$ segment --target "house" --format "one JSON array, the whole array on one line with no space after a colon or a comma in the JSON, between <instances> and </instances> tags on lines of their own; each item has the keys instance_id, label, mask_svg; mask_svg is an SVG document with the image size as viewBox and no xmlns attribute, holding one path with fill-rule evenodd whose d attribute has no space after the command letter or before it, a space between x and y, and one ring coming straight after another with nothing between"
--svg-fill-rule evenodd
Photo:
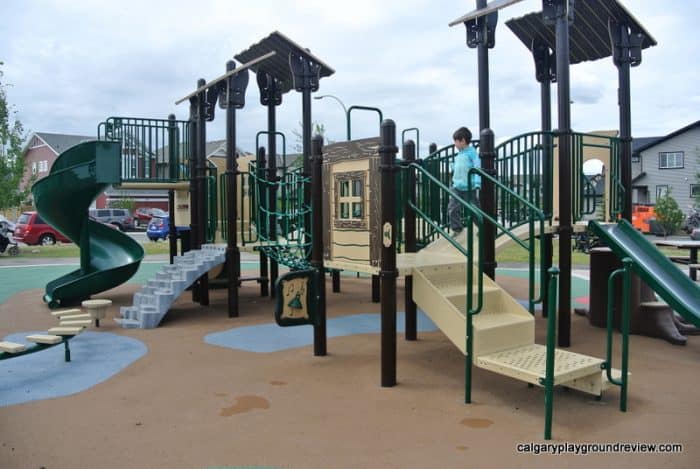
<instances>
[{"instance_id":1,"label":"house","mask_svg":"<svg viewBox=\"0 0 700 469\"><path fill-rule=\"evenodd\" d=\"M24 188L32 176L40 179L48 175L51 167L60 154L69 148L82 142L96 139L95 136L76 135L42 132L34 132L30 137L24 151L25 164L27 169L20 188ZM110 187L95 200L94 208L104 208L117 201L129 199L135 202L136 207L154 207L168 210L168 195L166 190L140 189L123 190L118 187ZM217 140L215 141L207 142L206 149L207 158L225 158L226 152L226 140ZM247 170L247 162L252 155L246 155L245 168L240 169L244 171ZM167 146L158 152L166 154Z\"/></svg>"},{"instance_id":2,"label":"house","mask_svg":"<svg viewBox=\"0 0 700 469\"><path fill-rule=\"evenodd\" d=\"M632 165L633 203L644 204L654 204L659 197L669 192L684 212L695 203L695 197L700 195L700 182L696 176L700 171L700 120L661 137L654 137L646 139L636 139L633 143Z\"/></svg>"},{"instance_id":3,"label":"house","mask_svg":"<svg viewBox=\"0 0 700 469\"><path fill-rule=\"evenodd\" d=\"M71 135L41 132L35 132L30 137L23 151L26 168L25 175L20 185L20 189L24 189L31 177L35 176L37 180L47 176L52 165L59 155L67 149L84 141L91 140L95 140L94 136Z\"/></svg>"}]
</instances>

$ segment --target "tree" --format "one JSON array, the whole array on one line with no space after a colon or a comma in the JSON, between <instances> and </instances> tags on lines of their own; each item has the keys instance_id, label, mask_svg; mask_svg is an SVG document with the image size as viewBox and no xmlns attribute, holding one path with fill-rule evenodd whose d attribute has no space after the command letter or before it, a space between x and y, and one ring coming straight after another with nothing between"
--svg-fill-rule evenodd
<instances>
[{"instance_id":1,"label":"tree","mask_svg":"<svg viewBox=\"0 0 700 469\"><path fill-rule=\"evenodd\" d=\"M292 133L295 138L295 142L293 148L294 152L299 153L303 153L303 124L299 121L299 129L292 129ZM311 126L312 130L311 133L312 139L314 135L319 134L325 138L325 127L322 123L312 122Z\"/></svg>"},{"instance_id":2,"label":"tree","mask_svg":"<svg viewBox=\"0 0 700 469\"><path fill-rule=\"evenodd\" d=\"M126 209L132 212L136 209L136 201L132 198L123 198L110 201L109 206L112 208L117 208Z\"/></svg>"},{"instance_id":3,"label":"tree","mask_svg":"<svg viewBox=\"0 0 700 469\"><path fill-rule=\"evenodd\" d=\"M6 85L2 79L4 75L0 67L0 210L17 207L27 200L30 190L31 184L27 184L25 190L20 190L20 183L25 173L24 156L22 150L22 144L25 139L23 125L13 117L16 112L7 102ZM4 62L0 62L1 67Z\"/></svg>"},{"instance_id":4,"label":"tree","mask_svg":"<svg viewBox=\"0 0 700 469\"><path fill-rule=\"evenodd\" d=\"M657 217L657 221L663 231L664 236L670 235L679 230L684 218L683 212L679 207L677 201L672 197L671 197L670 191L661 197L657 198L655 208L655 212Z\"/></svg>"}]
</instances>

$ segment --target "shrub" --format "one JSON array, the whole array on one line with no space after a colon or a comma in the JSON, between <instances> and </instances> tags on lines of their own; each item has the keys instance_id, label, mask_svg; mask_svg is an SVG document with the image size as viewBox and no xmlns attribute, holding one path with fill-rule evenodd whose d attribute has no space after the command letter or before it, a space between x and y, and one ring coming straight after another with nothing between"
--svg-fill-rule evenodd
<instances>
[{"instance_id":1,"label":"shrub","mask_svg":"<svg viewBox=\"0 0 700 469\"><path fill-rule=\"evenodd\" d=\"M657 199L655 210L657 220L663 231L664 236L671 235L680 229L684 216L682 211L679 207L677 202L669 193Z\"/></svg>"}]
</instances>

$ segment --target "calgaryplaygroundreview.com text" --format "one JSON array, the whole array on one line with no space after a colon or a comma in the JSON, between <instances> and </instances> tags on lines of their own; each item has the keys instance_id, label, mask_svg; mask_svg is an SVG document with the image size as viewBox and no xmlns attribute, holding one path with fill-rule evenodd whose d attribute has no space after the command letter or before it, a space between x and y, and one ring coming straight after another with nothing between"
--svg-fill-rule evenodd
<instances>
[{"instance_id":1,"label":"calgaryplaygroundreview.com text","mask_svg":"<svg viewBox=\"0 0 700 469\"><path fill-rule=\"evenodd\" d=\"M627 442L607 443L572 443L568 442L558 443L542 443L530 442L516 444L516 452L522 454L547 455L554 455L571 454L584 456L590 454L636 454L679 453L683 453L683 445L679 443L653 443L637 442L631 443Z\"/></svg>"}]
</instances>

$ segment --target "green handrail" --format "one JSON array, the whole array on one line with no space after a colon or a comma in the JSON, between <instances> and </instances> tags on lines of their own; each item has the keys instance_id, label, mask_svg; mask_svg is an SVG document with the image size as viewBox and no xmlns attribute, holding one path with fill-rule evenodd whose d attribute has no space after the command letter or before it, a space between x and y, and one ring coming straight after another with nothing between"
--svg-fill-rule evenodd
<instances>
[{"instance_id":1,"label":"green handrail","mask_svg":"<svg viewBox=\"0 0 700 469\"><path fill-rule=\"evenodd\" d=\"M473 289L474 281L474 258L473 253L474 233L473 235L474 225L481 231L483 224L483 212L476 206L458 197L457 201L465 210L467 221L467 243L468 249L458 243L447 232L416 204L408 199L408 204L425 222L429 224L460 252L467 258L466 307L466 330L465 383L465 403L471 402L471 391L473 360L473 316L480 313L483 307L483 257L483 243L479 239L478 248L478 254L477 294L476 307L474 307ZM436 186L442 192L452 194L451 189L420 165L415 162L401 168L416 171Z\"/></svg>"},{"instance_id":2,"label":"green handrail","mask_svg":"<svg viewBox=\"0 0 700 469\"><path fill-rule=\"evenodd\" d=\"M218 198L221 211L218 222L219 225L218 230L220 231L223 242L228 240L227 226L228 224L227 198L228 186L227 175L224 173L219 175L218 184Z\"/></svg>"},{"instance_id":3,"label":"green handrail","mask_svg":"<svg viewBox=\"0 0 700 469\"><path fill-rule=\"evenodd\" d=\"M209 168L210 175L207 176L207 205L208 205L206 225L206 243L214 243L216 240L216 234L218 222L217 197L217 183L216 168Z\"/></svg>"},{"instance_id":4,"label":"green handrail","mask_svg":"<svg viewBox=\"0 0 700 469\"><path fill-rule=\"evenodd\" d=\"M607 326L607 344L605 368L608 381L617 386L620 386L620 410L625 413L627 408L628 372L629 342L630 314L631 272L633 261L627 257L622 260L623 267L612 272L608 279ZM612 372L613 318L614 300L618 297L615 293L615 278L620 275L623 275L622 307L621 322L622 345L621 346L621 373L622 375L620 380L613 378Z\"/></svg>"},{"instance_id":5,"label":"green handrail","mask_svg":"<svg viewBox=\"0 0 700 469\"><path fill-rule=\"evenodd\" d=\"M401 149L403 149L403 145L405 144L405 134L408 132L412 131L416 133L416 156L415 154L416 159L420 159L420 132L419 128L415 127L411 127L413 128L407 128L402 131L401 135L401 139L402 145Z\"/></svg>"},{"instance_id":6,"label":"green handrail","mask_svg":"<svg viewBox=\"0 0 700 469\"><path fill-rule=\"evenodd\" d=\"M362 110L377 112L379 119L380 126L383 120L383 116L382 112L379 108L366 106L356 105L352 105L347 109L346 114L347 136L347 140L350 141L351 139L351 112L354 110Z\"/></svg>"},{"instance_id":7,"label":"green handrail","mask_svg":"<svg viewBox=\"0 0 700 469\"><path fill-rule=\"evenodd\" d=\"M286 166L286 137L284 133L277 131L273 133L277 136L282 137L282 154L283 160ZM270 135L270 131L260 131L256 133L255 141L256 143L255 147L256 149L256 155L259 148L260 148L259 141L260 136L265 135Z\"/></svg>"},{"instance_id":8,"label":"green handrail","mask_svg":"<svg viewBox=\"0 0 700 469\"><path fill-rule=\"evenodd\" d=\"M483 217L522 247L528 251L529 263L529 312L534 315L534 305L543 301L543 286L546 279L546 273L544 256L540 256L540 283L539 296L535 299L535 251L534 240L536 239L535 222L539 222L539 233L544 234L545 221L546 219L544 212L532 203L490 175L480 168L470 168L468 175L468 189L472 191L472 175L476 174L480 175L482 180L488 180L493 184L496 191L504 192L510 197L514 198L528 210L529 215L528 219L529 231L529 246L512 233L512 231L502 225L488 214L482 211ZM545 236L539 236L540 252L544 251Z\"/></svg>"},{"instance_id":9,"label":"green handrail","mask_svg":"<svg viewBox=\"0 0 700 469\"><path fill-rule=\"evenodd\" d=\"M545 387L545 419L544 440L551 440L551 434L553 407L554 374L555 362L556 330L557 281L559 270L557 267L552 267L548 270L549 274L547 324L545 376L539 383Z\"/></svg>"}]
</instances>

